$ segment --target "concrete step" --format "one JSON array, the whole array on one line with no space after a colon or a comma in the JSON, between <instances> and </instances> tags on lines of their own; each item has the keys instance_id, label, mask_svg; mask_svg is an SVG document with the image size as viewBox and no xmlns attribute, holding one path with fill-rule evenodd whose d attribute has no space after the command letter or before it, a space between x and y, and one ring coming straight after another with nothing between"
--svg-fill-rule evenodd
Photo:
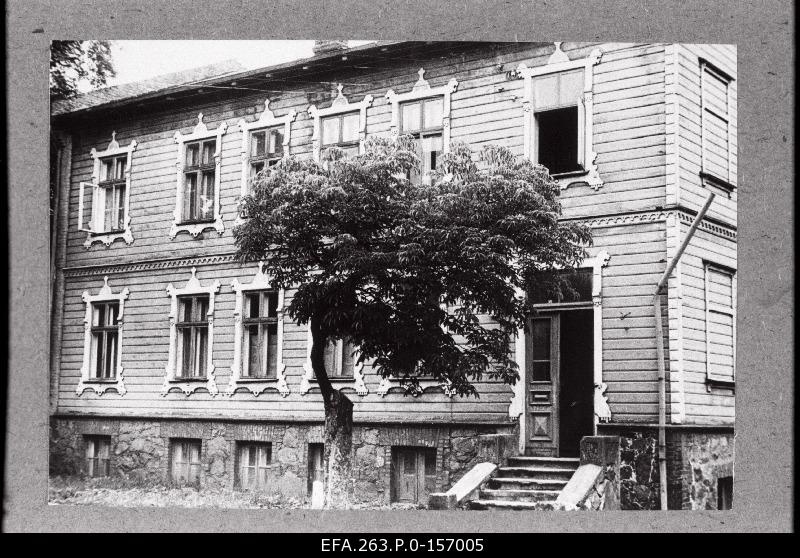
<instances>
[{"instance_id":1,"label":"concrete step","mask_svg":"<svg viewBox=\"0 0 800 558\"><path fill-rule=\"evenodd\" d=\"M560 491L567 483L569 479L556 479L548 480L535 478L513 477L495 477L488 480L487 485L489 489L506 489L515 490L519 489L528 490L553 490Z\"/></svg>"},{"instance_id":2,"label":"concrete step","mask_svg":"<svg viewBox=\"0 0 800 558\"><path fill-rule=\"evenodd\" d=\"M507 465L514 467L541 466L553 468L561 468L574 470L577 469L580 463L578 458L537 457L525 456L516 456L514 457L509 457Z\"/></svg>"},{"instance_id":3,"label":"concrete step","mask_svg":"<svg viewBox=\"0 0 800 558\"><path fill-rule=\"evenodd\" d=\"M497 473L497 477L511 477L534 478L544 480L561 480L559 479L569 480L574 473L575 469L562 468L558 467L540 466L526 466L522 467L508 466L498 468Z\"/></svg>"},{"instance_id":4,"label":"concrete step","mask_svg":"<svg viewBox=\"0 0 800 558\"><path fill-rule=\"evenodd\" d=\"M558 497L560 490L511 489L503 488L501 489L481 489L480 494L480 500L498 500L528 502L553 501Z\"/></svg>"},{"instance_id":5,"label":"concrete step","mask_svg":"<svg viewBox=\"0 0 800 558\"><path fill-rule=\"evenodd\" d=\"M493 500L477 499L469 502L470 509L477 510L554 510L555 501L539 501L535 502L519 501Z\"/></svg>"}]
</instances>

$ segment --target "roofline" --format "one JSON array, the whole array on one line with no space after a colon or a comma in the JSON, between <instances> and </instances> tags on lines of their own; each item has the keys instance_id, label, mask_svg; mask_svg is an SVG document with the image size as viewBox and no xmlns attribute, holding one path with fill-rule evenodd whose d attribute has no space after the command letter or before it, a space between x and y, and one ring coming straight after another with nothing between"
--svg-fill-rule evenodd
<instances>
[{"instance_id":1,"label":"roofline","mask_svg":"<svg viewBox=\"0 0 800 558\"><path fill-rule=\"evenodd\" d=\"M412 43L416 41L377 41L373 43L369 43L346 49L330 51L309 57L294 60L276 65L261 67L236 73L227 74L188 83L172 86L138 95L131 96L75 110L62 112L54 115L51 114L52 118L62 118L86 114L111 108L117 108L142 101L156 99L176 93L185 92L220 83L256 77L265 77L265 73L279 72L311 63L317 63L347 54L367 52L379 48L407 43Z\"/></svg>"}]
</instances>

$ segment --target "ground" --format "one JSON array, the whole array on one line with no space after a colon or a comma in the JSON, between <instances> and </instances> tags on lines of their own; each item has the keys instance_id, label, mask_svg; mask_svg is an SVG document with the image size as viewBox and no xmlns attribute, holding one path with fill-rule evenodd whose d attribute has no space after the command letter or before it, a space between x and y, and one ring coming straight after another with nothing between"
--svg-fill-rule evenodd
<instances>
[{"instance_id":1,"label":"ground","mask_svg":"<svg viewBox=\"0 0 800 558\"><path fill-rule=\"evenodd\" d=\"M205 507L239 509L294 509L311 508L309 504L293 498L287 498L272 494L254 493L239 490L184 487L178 488L157 484L134 483L114 478L55 477L50 479L49 488L49 503L53 505L65 504L80 505L103 505L125 507L184 507L201 508ZM358 504L353 509L417 509L425 507L407 504L376 505Z\"/></svg>"}]
</instances>

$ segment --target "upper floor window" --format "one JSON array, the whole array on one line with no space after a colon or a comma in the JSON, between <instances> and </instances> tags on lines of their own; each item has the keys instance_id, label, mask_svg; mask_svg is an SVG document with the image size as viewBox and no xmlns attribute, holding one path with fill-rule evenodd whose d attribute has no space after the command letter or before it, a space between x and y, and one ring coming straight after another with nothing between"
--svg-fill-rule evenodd
<instances>
[{"instance_id":1,"label":"upper floor window","mask_svg":"<svg viewBox=\"0 0 800 558\"><path fill-rule=\"evenodd\" d=\"M425 70L421 68L418 73L419 78L410 92L400 95L391 90L385 94L392 106L392 118L391 129L393 134L411 135L415 139L417 146L417 153L421 161L420 173L413 173L409 178L426 182L430 181L430 173L437 168L441 155L449 149L450 137L450 117L451 95L457 88L458 83L454 78L443 86L431 88L429 82L423 78Z\"/></svg>"},{"instance_id":2,"label":"upper floor window","mask_svg":"<svg viewBox=\"0 0 800 558\"><path fill-rule=\"evenodd\" d=\"M249 162L250 168L249 177L251 180L266 167L270 167L278 163L283 156L283 140L284 136L282 127L273 127L251 133Z\"/></svg>"},{"instance_id":3,"label":"upper floor window","mask_svg":"<svg viewBox=\"0 0 800 558\"><path fill-rule=\"evenodd\" d=\"M84 246L88 248L95 242L101 242L108 246L117 239L122 239L128 244L134 242L130 228L129 204L130 194L130 178L132 154L138 145L134 139L127 147L119 147L115 131L106 150L101 152L92 149L91 155L94 160L92 182L80 182L78 219L79 229L88 233Z\"/></svg>"},{"instance_id":4,"label":"upper floor window","mask_svg":"<svg viewBox=\"0 0 800 558\"><path fill-rule=\"evenodd\" d=\"M702 161L701 173L704 178L709 179L717 185L731 190L733 179L732 173L731 120L731 88L732 78L706 61L701 59L700 63L701 75L701 94L702 116L701 127Z\"/></svg>"},{"instance_id":5,"label":"upper floor window","mask_svg":"<svg viewBox=\"0 0 800 558\"><path fill-rule=\"evenodd\" d=\"M321 161L324 150L334 147L342 150L348 158L361 153L363 142L366 137L366 112L373 100L372 95L367 95L359 102L351 104L342 92L343 87L340 83L337 87L338 94L329 107L321 109L314 105L309 106L307 111L312 118L314 123L312 142L315 161Z\"/></svg>"},{"instance_id":6,"label":"upper floor window","mask_svg":"<svg viewBox=\"0 0 800 558\"><path fill-rule=\"evenodd\" d=\"M735 378L736 338L736 323L735 312L736 306L735 271L709 263L705 263L706 330L706 355L707 377L710 382L733 383Z\"/></svg>"},{"instance_id":7,"label":"upper floor window","mask_svg":"<svg viewBox=\"0 0 800 558\"><path fill-rule=\"evenodd\" d=\"M530 68L521 63L515 72L524 79L523 114L523 142L524 154L534 162L543 165L559 182L563 189L574 183L586 183L596 189L603 185L595 162L596 154L593 150L593 67L600 62L601 52L596 49L585 59L571 60L561 49L561 42L555 42L556 48L545 65Z\"/></svg>"},{"instance_id":8,"label":"upper floor window","mask_svg":"<svg viewBox=\"0 0 800 558\"><path fill-rule=\"evenodd\" d=\"M326 346L324 354L325 369L329 377L339 379L352 379L354 370L354 356L355 348L352 344L341 339L330 340Z\"/></svg>"},{"instance_id":9,"label":"upper floor window","mask_svg":"<svg viewBox=\"0 0 800 558\"><path fill-rule=\"evenodd\" d=\"M178 171L174 220L169 233L171 239L181 232L187 232L195 237L209 228L216 230L220 235L225 231L221 211L219 186L221 175L220 171L222 138L228 127L224 121L214 130L209 130L203 120L203 114L199 113L198 122L190 134L184 135L179 131L175 133L174 138L179 147L177 163Z\"/></svg>"},{"instance_id":10,"label":"upper floor window","mask_svg":"<svg viewBox=\"0 0 800 558\"><path fill-rule=\"evenodd\" d=\"M108 284L108 277L105 277L103 286L97 295L92 295L86 290L81 297L85 303L83 364L81 370L81 377L76 391L79 395L89 388L100 394L112 388L122 396L126 391L123 380L122 355L124 302L129 296L128 288L123 289L120 293L114 294Z\"/></svg>"},{"instance_id":11,"label":"upper floor window","mask_svg":"<svg viewBox=\"0 0 800 558\"><path fill-rule=\"evenodd\" d=\"M177 346L178 352L177 360L179 365L175 378L196 379L205 379L206 375L208 346L208 319L209 299L208 295L196 295L179 297L179 320L177 324L178 342Z\"/></svg>"}]
</instances>

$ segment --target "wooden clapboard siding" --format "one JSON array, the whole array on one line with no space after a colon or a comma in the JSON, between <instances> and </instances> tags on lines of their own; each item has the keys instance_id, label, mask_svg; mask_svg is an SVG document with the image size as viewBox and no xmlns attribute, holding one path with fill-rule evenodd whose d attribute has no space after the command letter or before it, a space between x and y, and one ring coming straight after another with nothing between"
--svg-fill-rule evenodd
<instances>
[{"instance_id":1,"label":"wooden clapboard siding","mask_svg":"<svg viewBox=\"0 0 800 558\"><path fill-rule=\"evenodd\" d=\"M697 210L701 207L710 190L704 186L700 176L702 151L701 146L701 95L699 58L704 58L734 78L729 86L731 99L730 114L731 171L733 184L737 185L737 54L735 45L674 45L676 54L676 90L679 101L679 152L678 177L680 186L679 199L681 205ZM715 187L711 190L718 194L707 215L735 227L737 223L737 188L730 193Z\"/></svg>"}]
</instances>

